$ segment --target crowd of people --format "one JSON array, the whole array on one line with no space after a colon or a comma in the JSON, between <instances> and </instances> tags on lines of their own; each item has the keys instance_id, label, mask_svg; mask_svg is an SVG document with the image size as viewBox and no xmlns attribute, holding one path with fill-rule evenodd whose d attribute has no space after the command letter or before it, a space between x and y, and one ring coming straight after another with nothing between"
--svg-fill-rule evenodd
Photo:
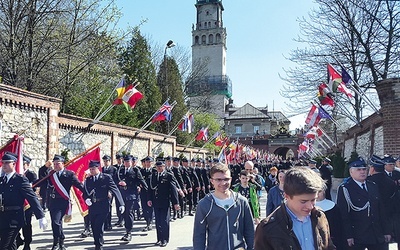
<instances>
[{"instance_id":1,"label":"crowd of people","mask_svg":"<svg viewBox=\"0 0 400 250\"><path fill-rule=\"evenodd\" d=\"M171 221L194 215L193 249L388 249L388 243L400 241L400 172L395 167L400 161L388 155L381 157L374 155L367 161L361 158L348 163L349 175L338 188L336 201L331 201L332 169L330 158L323 159L320 167L315 160L309 159L307 164L302 164L298 161L266 161L237 159L231 164L220 163L218 159L192 159L169 157L153 159L150 155L139 161L135 156L116 154L116 165L111 165L112 157L104 154L102 162L93 160L89 162L85 180L81 182L73 172L64 167L64 156L56 155L35 173L29 169L31 158L24 156L24 175L15 174L16 155L7 152L2 159L2 171L0 185L0 249L16 249L23 244L23 249L28 250L32 241L32 229L31 220L34 214L44 230L48 225L43 212L49 211L53 238L52 250L66 250L64 242L63 219L70 207L70 190L72 185L82 192L82 197L88 207L88 214L84 220L84 230L80 237L92 236L96 250L103 249L103 233L117 227L123 227L125 231L120 240L127 242L132 241L132 230L135 219L147 222L142 231L156 230L156 245L166 247L169 242ZM260 199L266 190L267 195L266 214L261 214ZM111 223L114 202L117 219L115 224ZM26 199L31 207L26 207Z\"/></svg>"}]
</instances>

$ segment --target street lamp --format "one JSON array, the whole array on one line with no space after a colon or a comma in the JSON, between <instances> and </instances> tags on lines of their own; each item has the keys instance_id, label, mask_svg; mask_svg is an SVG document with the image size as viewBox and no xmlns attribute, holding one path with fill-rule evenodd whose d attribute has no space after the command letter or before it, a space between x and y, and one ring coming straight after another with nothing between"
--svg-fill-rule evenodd
<instances>
[{"instance_id":1,"label":"street lamp","mask_svg":"<svg viewBox=\"0 0 400 250\"><path fill-rule=\"evenodd\" d=\"M169 40L166 45L164 52L164 70L165 82L164 82L166 89L166 97L169 98L168 84L167 77L167 59L166 57L167 53L167 49L171 48L175 46L174 42L171 40ZM169 134L169 121L167 124L167 131Z\"/></svg>"}]
</instances>

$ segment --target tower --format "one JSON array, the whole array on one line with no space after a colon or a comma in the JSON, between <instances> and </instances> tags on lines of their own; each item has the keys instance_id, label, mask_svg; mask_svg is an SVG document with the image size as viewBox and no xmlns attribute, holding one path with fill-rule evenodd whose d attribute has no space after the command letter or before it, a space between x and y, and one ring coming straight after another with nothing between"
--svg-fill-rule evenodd
<instances>
[{"instance_id":1,"label":"tower","mask_svg":"<svg viewBox=\"0 0 400 250\"><path fill-rule=\"evenodd\" d=\"M226 30L223 26L222 13L224 9L222 4L222 0L197 0L195 5L197 13L196 24L192 26L192 67L193 75L187 83L187 91L189 98L189 107L216 114L219 118L224 119L226 107L232 94L232 85L230 80L226 73Z\"/></svg>"}]
</instances>

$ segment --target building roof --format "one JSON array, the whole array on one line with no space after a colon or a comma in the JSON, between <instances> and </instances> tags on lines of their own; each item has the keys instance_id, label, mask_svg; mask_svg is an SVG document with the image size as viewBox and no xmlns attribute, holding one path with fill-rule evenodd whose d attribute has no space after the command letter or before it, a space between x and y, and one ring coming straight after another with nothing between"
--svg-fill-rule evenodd
<instances>
[{"instance_id":1,"label":"building roof","mask_svg":"<svg viewBox=\"0 0 400 250\"><path fill-rule=\"evenodd\" d=\"M254 118L261 119L271 119L271 117L266 114L262 112L257 108L248 103L245 104L245 105L239 108L225 119L250 119Z\"/></svg>"}]
</instances>

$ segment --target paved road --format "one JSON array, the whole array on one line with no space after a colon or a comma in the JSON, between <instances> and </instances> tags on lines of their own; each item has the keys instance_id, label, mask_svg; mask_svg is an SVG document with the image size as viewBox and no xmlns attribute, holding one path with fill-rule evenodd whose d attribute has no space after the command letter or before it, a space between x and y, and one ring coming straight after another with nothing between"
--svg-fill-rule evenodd
<instances>
[{"instance_id":1,"label":"paved road","mask_svg":"<svg viewBox=\"0 0 400 250\"><path fill-rule=\"evenodd\" d=\"M125 232L123 228L114 227L112 231L105 232L104 237L105 242L104 247L105 250L132 249L158 250L163 248L154 245L156 241L156 233L154 229L148 232L141 232L141 230L144 226L145 222L142 220L134 222L134 228L132 232L133 237L131 242L127 243L120 241L121 238ZM192 236L194 217L192 216L185 216L184 218L171 222L170 242L165 249L186 250L192 249ZM73 250L94 249L93 238L89 237L84 239L79 238L80 234L83 229L83 219L77 211L77 207L74 207L75 212L71 223L64 223L64 232L66 236L65 244L68 250ZM37 221L33 219L34 234L33 239L32 249L41 250L50 249L52 245L52 235L50 227L45 231L40 230ZM263 218L265 214L266 193L264 193L261 202L261 214ZM397 250L397 246L394 244L390 244L390 250ZM117 215L113 214L113 224L115 221ZM50 220L49 213L45 213L49 222Z\"/></svg>"}]
</instances>

